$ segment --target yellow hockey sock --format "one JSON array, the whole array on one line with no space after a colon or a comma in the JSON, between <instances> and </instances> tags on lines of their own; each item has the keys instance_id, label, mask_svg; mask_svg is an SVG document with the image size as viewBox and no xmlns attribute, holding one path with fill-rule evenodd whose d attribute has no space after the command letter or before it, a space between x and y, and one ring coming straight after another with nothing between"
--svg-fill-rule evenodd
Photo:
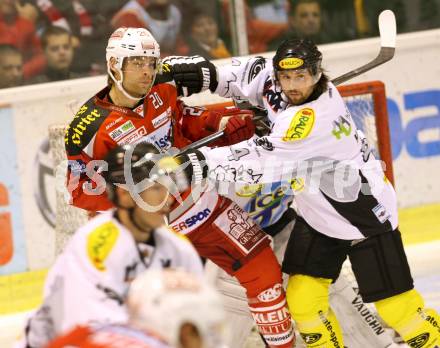
<instances>
[{"instance_id":1,"label":"yellow hockey sock","mask_svg":"<svg viewBox=\"0 0 440 348\"><path fill-rule=\"evenodd\" d=\"M421 348L440 348L440 316L433 309L425 309L423 299L419 293L415 290L411 290L404 293L376 302L375 304L379 314L386 323L398 332L409 346Z\"/></svg>"},{"instance_id":2,"label":"yellow hockey sock","mask_svg":"<svg viewBox=\"0 0 440 348\"><path fill-rule=\"evenodd\" d=\"M331 279L317 278L304 275L294 275L289 278L286 294L290 312L304 341L308 348L335 348L344 348L342 333L340 326L336 318L329 305L329 287L331 283Z\"/></svg>"}]
</instances>

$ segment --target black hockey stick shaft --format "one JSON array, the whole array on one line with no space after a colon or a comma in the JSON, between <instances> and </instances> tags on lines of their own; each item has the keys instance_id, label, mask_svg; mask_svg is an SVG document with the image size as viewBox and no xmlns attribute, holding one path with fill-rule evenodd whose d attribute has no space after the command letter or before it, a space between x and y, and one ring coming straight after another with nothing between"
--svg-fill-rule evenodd
<instances>
[{"instance_id":1,"label":"black hockey stick shaft","mask_svg":"<svg viewBox=\"0 0 440 348\"><path fill-rule=\"evenodd\" d=\"M382 47L379 54L375 59L368 63L351 71L340 76L334 79L332 79L332 83L337 86L347 81L379 66L392 59L394 55L395 49L394 47Z\"/></svg>"}]
</instances>

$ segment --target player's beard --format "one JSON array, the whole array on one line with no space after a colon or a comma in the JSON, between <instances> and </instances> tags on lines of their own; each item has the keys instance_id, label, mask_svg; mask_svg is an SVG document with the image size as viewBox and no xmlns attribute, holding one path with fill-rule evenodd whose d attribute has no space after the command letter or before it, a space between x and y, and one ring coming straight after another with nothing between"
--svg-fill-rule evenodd
<instances>
[{"instance_id":1,"label":"player's beard","mask_svg":"<svg viewBox=\"0 0 440 348\"><path fill-rule=\"evenodd\" d=\"M300 105L304 103L308 97L304 95L305 94L297 90L292 90L294 91L289 91L285 92L286 95L289 100L290 104L295 105Z\"/></svg>"}]
</instances>

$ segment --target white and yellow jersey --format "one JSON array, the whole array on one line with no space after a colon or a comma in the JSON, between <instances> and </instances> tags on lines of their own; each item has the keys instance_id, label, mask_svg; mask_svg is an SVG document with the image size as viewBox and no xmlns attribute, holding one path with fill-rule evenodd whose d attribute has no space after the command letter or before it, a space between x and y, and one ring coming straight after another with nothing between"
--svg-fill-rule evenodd
<instances>
[{"instance_id":1,"label":"white and yellow jersey","mask_svg":"<svg viewBox=\"0 0 440 348\"><path fill-rule=\"evenodd\" d=\"M210 177L219 180L255 185L283 181L291 184L298 213L316 230L329 236L341 239L358 239L392 230L397 227L397 207L394 189L385 177L380 162L375 159L362 132L358 130L341 96L333 84L329 83L327 91L314 101L298 106L289 106L283 94L277 91L272 78L272 69L264 59L253 58L245 62L234 61L233 65L219 68L219 85L216 92L224 96L249 101L253 104L265 107L272 124L272 132L268 136L253 139L228 147L212 149L202 148L210 169Z\"/></svg>"},{"instance_id":2,"label":"white and yellow jersey","mask_svg":"<svg viewBox=\"0 0 440 348\"><path fill-rule=\"evenodd\" d=\"M203 268L200 258L191 243L166 228L160 228L154 231L150 244L136 243L131 234L113 215L114 211L110 210L99 215L77 230L64 249L49 272L45 287L43 304L29 320L26 331L26 342L29 347L41 347L56 336L77 325L91 323L111 323L126 322L127 316L124 301L130 282L141 272L149 268L180 268L203 277Z\"/></svg>"}]
</instances>

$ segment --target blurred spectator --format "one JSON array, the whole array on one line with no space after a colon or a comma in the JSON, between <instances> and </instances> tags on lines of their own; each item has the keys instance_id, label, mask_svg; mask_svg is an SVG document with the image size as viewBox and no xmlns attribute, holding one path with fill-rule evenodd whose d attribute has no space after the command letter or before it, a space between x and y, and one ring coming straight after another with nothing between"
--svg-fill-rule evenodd
<instances>
[{"instance_id":1,"label":"blurred spectator","mask_svg":"<svg viewBox=\"0 0 440 348\"><path fill-rule=\"evenodd\" d=\"M23 73L25 78L29 78L41 72L45 64L44 56L42 52L40 42L38 37L36 34L34 24L28 19L21 17L21 15L17 8L21 8L18 0L0 0L0 44L9 44L15 46L21 53L24 60Z\"/></svg>"},{"instance_id":2,"label":"blurred spectator","mask_svg":"<svg viewBox=\"0 0 440 348\"><path fill-rule=\"evenodd\" d=\"M75 58L73 62L72 70L83 73L89 73L96 74L105 72L105 63L102 58L105 54L105 48L108 37L112 31L109 19L128 1L126 0L71 0L67 1L63 0L36 0L36 3L41 13L42 23L39 24L43 28L50 26L61 27L71 32L72 36L72 42L75 49Z\"/></svg>"},{"instance_id":3,"label":"blurred spectator","mask_svg":"<svg viewBox=\"0 0 440 348\"><path fill-rule=\"evenodd\" d=\"M71 33L62 27L51 26L42 34L42 40L43 50L47 61L47 65L44 74L38 76L32 81L35 83L49 82L80 77L80 74L71 71L71 69L74 53Z\"/></svg>"},{"instance_id":4,"label":"blurred spectator","mask_svg":"<svg viewBox=\"0 0 440 348\"><path fill-rule=\"evenodd\" d=\"M60 0L36 0L36 3L39 9L47 21L47 26L51 25L61 27L71 32L75 38L74 41L75 47L79 42L79 37L83 37L92 35L93 29L92 19L90 13L83 5L81 0L62 1Z\"/></svg>"},{"instance_id":5,"label":"blurred spectator","mask_svg":"<svg viewBox=\"0 0 440 348\"><path fill-rule=\"evenodd\" d=\"M5 88L18 86L22 84L23 80L23 61L21 53L18 49L11 45L4 44L0 44L0 88Z\"/></svg>"},{"instance_id":6,"label":"blurred spectator","mask_svg":"<svg viewBox=\"0 0 440 348\"><path fill-rule=\"evenodd\" d=\"M276 23L281 23L285 24L288 20L288 5L287 0L247 0L248 4L252 10L253 14L255 18L269 22Z\"/></svg>"},{"instance_id":7,"label":"blurred spectator","mask_svg":"<svg viewBox=\"0 0 440 348\"><path fill-rule=\"evenodd\" d=\"M331 38L331 42L337 42L341 41L352 40L362 36L366 36L368 29L364 27L365 22L363 17L364 5L365 0L340 0L336 1L332 0L321 0L321 4L324 14L325 12L328 25L325 29L327 35ZM359 18L356 17L357 14Z\"/></svg>"},{"instance_id":8,"label":"blurred spectator","mask_svg":"<svg viewBox=\"0 0 440 348\"><path fill-rule=\"evenodd\" d=\"M187 41L189 48L189 55L200 55L208 59L215 59L226 58L231 56L222 39L219 38L219 33L218 24L212 16L203 12L195 12L192 17L192 22L190 26L190 34L186 41Z\"/></svg>"},{"instance_id":9,"label":"blurred spectator","mask_svg":"<svg viewBox=\"0 0 440 348\"><path fill-rule=\"evenodd\" d=\"M402 33L411 31L431 29L440 27L440 0L369 0L366 10L371 28L371 35L378 35L377 22L377 18L381 11L388 9L393 10L396 16L397 27L398 33Z\"/></svg>"},{"instance_id":10,"label":"blurred spectator","mask_svg":"<svg viewBox=\"0 0 440 348\"><path fill-rule=\"evenodd\" d=\"M269 49L271 50L275 50L283 40L291 38L305 38L313 40L317 44L325 43L330 41L323 28L322 11L319 0L297 0L291 2L291 5L289 17L289 28L282 38L279 38L270 44Z\"/></svg>"},{"instance_id":11,"label":"blurred spectator","mask_svg":"<svg viewBox=\"0 0 440 348\"><path fill-rule=\"evenodd\" d=\"M220 15L220 6L219 1L193 0L172 0L173 4L177 6L182 16L181 31L187 32L189 32L193 18L194 13L201 10L205 13L215 18L217 23L218 23Z\"/></svg>"},{"instance_id":12,"label":"blurred spectator","mask_svg":"<svg viewBox=\"0 0 440 348\"><path fill-rule=\"evenodd\" d=\"M256 18L252 13L250 7L246 4L245 11L249 51L250 54L265 52L268 50L268 43L275 39L284 33L287 29L287 24L279 24L270 22ZM229 6L229 0L222 0L223 12L227 20L226 22L230 23L229 12L228 8ZM228 27L232 26L229 23Z\"/></svg>"},{"instance_id":13,"label":"blurred spectator","mask_svg":"<svg viewBox=\"0 0 440 348\"><path fill-rule=\"evenodd\" d=\"M142 27L148 29L159 43L161 50L161 55L166 55L187 52L176 52L176 47L183 45L179 36L182 18L180 10L169 0L131 0L112 18L112 25L115 29L119 27Z\"/></svg>"},{"instance_id":14,"label":"blurred spectator","mask_svg":"<svg viewBox=\"0 0 440 348\"><path fill-rule=\"evenodd\" d=\"M18 13L20 17L28 19L30 21L35 24L37 20L39 15L38 10L34 4L33 5L33 0L21 0L16 2L16 8Z\"/></svg>"}]
</instances>

